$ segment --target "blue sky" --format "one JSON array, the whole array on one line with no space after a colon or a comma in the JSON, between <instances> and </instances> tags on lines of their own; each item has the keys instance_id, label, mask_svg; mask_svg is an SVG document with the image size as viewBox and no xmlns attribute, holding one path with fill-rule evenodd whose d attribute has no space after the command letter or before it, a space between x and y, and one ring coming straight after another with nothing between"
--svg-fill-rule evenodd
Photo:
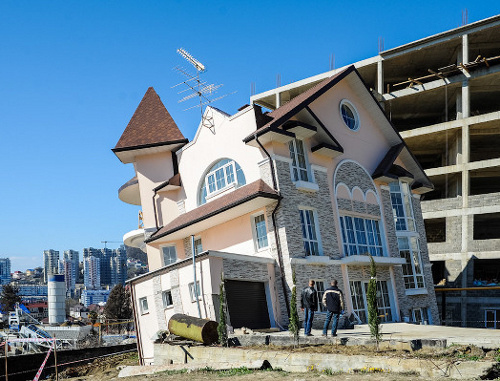
<instances>
[{"instance_id":1,"label":"blue sky","mask_svg":"<svg viewBox=\"0 0 500 381\"><path fill-rule=\"evenodd\" d=\"M172 87L182 79L172 67L186 64L176 52L177 48L184 47L207 66L206 80L225 84L221 93L237 92L214 105L231 114L249 101L251 82L255 83L257 93L274 88L278 72L283 85L328 70L330 54L335 54L336 68L377 54L379 36L383 38L387 49L459 26L463 9L468 8L469 23L498 14L500 6L498 1L422 1L418 2L374 1L219 1L43 1L1 0L0 6L0 138L2 171L0 185L1 236L0 257L11 257L13 271L41 265L43 249L78 250L88 246L102 247L101 241L120 241L124 233L136 228L138 208L121 202L117 196L117 189L134 175L132 166L122 164L111 152L148 87L153 86L185 136L192 140L199 121L199 110L183 111L187 105L176 103L180 97Z\"/></svg>"}]
</instances>

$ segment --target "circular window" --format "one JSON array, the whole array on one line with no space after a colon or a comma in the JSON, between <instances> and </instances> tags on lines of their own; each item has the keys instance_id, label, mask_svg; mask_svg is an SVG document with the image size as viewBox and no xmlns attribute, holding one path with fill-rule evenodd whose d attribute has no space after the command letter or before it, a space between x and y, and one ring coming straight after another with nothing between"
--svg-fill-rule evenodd
<instances>
[{"instance_id":1,"label":"circular window","mask_svg":"<svg viewBox=\"0 0 500 381\"><path fill-rule=\"evenodd\" d=\"M341 115L344 122L349 129L354 131L358 130L359 126L359 119L358 114L355 108L351 103L346 100L342 100L340 106Z\"/></svg>"}]
</instances>

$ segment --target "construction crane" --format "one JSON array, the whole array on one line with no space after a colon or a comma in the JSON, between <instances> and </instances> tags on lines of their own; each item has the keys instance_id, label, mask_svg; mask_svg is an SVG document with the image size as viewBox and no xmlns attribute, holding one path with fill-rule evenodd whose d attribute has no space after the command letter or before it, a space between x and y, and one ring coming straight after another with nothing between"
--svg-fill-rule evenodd
<instances>
[{"instance_id":1,"label":"construction crane","mask_svg":"<svg viewBox=\"0 0 500 381\"><path fill-rule=\"evenodd\" d=\"M107 247L107 243L119 243L123 244L123 241L111 241L103 240L105 241L101 241L101 243L104 243L104 249L108 248Z\"/></svg>"}]
</instances>

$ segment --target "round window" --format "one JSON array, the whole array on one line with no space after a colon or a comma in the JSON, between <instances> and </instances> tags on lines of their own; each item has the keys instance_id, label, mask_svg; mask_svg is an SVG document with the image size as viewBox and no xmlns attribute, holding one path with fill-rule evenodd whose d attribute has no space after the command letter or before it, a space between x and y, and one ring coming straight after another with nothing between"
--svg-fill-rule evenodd
<instances>
[{"instance_id":1,"label":"round window","mask_svg":"<svg viewBox=\"0 0 500 381\"><path fill-rule=\"evenodd\" d=\"M354 106L349 102L345 100L344 99L341 103L340 108L341 114L344 122L349 129L354 131L358 130L359 126L359 118L356 110Z\"/></svg>"}]
</instances>

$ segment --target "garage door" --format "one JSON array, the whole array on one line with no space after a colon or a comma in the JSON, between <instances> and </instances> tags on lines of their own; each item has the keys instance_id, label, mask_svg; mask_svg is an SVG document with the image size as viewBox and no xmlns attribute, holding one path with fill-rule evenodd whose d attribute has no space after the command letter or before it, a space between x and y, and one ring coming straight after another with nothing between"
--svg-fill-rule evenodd
<instances>
[{"instance_id":1,"label":"garage door","mask_svg":"<svg viewBox=\"0 0 500 381\"><path fill-rule=\"evenodd\" d=\"M231 325L235 328L247 327L253 329L270 328L269 314L268 310L264 283L260 282L254 282L226 280L225 283L226 293L226 297Z\"/></svg>"}]
</instances>

